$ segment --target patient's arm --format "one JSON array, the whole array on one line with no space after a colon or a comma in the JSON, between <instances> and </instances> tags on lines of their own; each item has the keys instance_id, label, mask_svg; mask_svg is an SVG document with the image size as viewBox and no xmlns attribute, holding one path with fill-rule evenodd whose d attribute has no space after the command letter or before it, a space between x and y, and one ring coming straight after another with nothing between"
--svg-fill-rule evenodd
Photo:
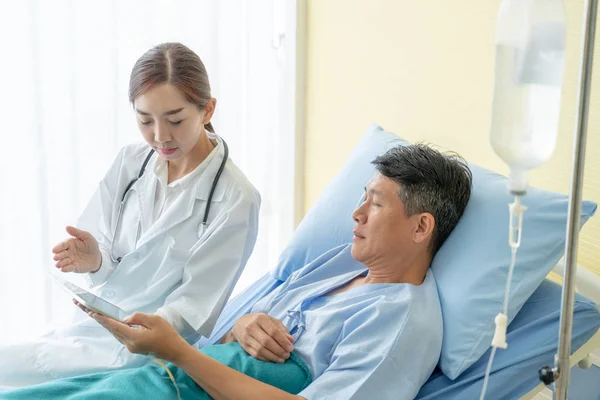
<instances>
[{"instance_id":1,"label":"patient's arm","mask_svg":"<svg viewBox=\"0 0 600 400\"><path fill-rule=\"evenodd\" d=\"M214 399L252 400L257 399L302 399L302 397L293 395L243 374L201 353L189 344L173 329L169 323L159 316L137 312L123 321L127 323L138 327L129 326L93 312L89 314L106 328L133 353L146 354L152 354L159 358L174 363L184 370L192 379Z\"/></svg>"},{"instance_id":2,"label":"patient's arm","mask_svg":"<svg viewBox=\"0 0 600 400\"><path fill-rule=\"evenodd\" d=\"M205 355L186 343L178 351L170 361L177 365L181 368L201 387L213 398L217 400L224 399L237 399L241 400L270 399L276 400L297 399L303 399L302 397L288 393L284 391L259 381L233 369Z\"/></svg>"}]
</instances>

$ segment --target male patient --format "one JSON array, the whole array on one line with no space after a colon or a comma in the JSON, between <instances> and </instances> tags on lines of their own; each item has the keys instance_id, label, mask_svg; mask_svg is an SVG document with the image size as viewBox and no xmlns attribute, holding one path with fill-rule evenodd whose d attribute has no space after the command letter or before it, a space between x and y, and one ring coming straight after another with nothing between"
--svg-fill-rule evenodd
<instances>
[{"instance_id":1,"label":"male patient","mask_svg":"<svg viewBox=\"0 0 600 400\"><path fill-rule=\"evenodd\" d=\"M108 329L133 352L154 355L169 362L183 398L250 399L413 399L438 362L442 339L442 318L434 276L429 268L432 260L461 217L470 197L472 176L464 161L456 155L441 153L425 145L398 146L373 161L377 171L365 188L365 200L351 215L356 223L352 243L332 250L293 274L275 290L255 304L250 314L242 316L219 344L198 351L184 340L159 316L137 313L125 320L129 326L90 312L91 316ZM100 387L105 399L167 398L176 392L168 379L152 379L162 373L159 367L148 366L135 370L117 371L67 379L1 393L0 399L42 398L53 399L75 394L93 396ZM277 374L278 368L287 368L285 374Z\"/></svg>"}]
</instances>

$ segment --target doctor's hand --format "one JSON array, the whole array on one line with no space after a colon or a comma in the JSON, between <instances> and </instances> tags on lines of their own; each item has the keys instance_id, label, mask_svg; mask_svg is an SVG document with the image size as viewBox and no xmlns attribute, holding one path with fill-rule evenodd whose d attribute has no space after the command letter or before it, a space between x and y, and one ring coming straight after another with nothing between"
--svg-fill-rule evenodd
<instances>
[{"instance_id":1,"label":"doctor's hand","mask_svg":"<svg viewBox=\"0 0 600 400\"><path fill-rule=\"evenodd\" d=\"M74 272L79 273L96 272L100 267L102 259L98 244L96 240L90 233L67 225L66 230L72 237L55 246L52 250L54 254L53 258L56 262L55 266L63 272Z\"/></svg>"},{"instance_id":2,"label":"doctor's hand","mask_svg":"<svg viewBox=\"0 0 600 400\"><path fill-rule=\"evenodd\" d=\"M289 358L292 351L294 338L290 335L287 329L281 321L266 314L260 313L246 314L238 319L231 330L230 334L241 346L246 352L255 358L260 360L278 363L284 363Z\"/></svg>"},{"instance_id":3,"label":"doctor's hand","mask_svg":"<svg viewBox=\"0 0 600 400\"><path fill-rule=\"evenodd\" d=\"M156 315L137 312L124 319L122 323L94 312L87 313L104 327L132 353L151 355L157 358L173 362L183 353L188 349L189 345L175 330L166 320Z\"/></svg>"}]
</instances>

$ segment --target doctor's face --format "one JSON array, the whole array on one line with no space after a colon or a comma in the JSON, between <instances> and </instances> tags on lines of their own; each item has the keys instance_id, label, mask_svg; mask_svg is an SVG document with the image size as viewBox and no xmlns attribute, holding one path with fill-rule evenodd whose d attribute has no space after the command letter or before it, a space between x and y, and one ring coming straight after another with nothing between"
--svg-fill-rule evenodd
<instances>
[{"instance_id":1,"label":"doctor's face","mask_svg":"<svg viewBox=\"0 0 600 400\"><path fill-rule=\"evenodd\" d=\"M197 106L187 101L183 94L174 86L167 84L162 84L153 87L135 99L134 104L138 125L146 142L162 157L168 160L176 160L188 154L199 142L200 137L205 134L204 125L210 122L215 106L215 99L211 99L205 110L199 110Z\"/></svg>"},{"instance_id":2,"label":"doctor's face","mask_svg":"<svg viewBox=\"0 0 600 400\"><path fill-rule=\"evenodd\" d=\"M404 204L398 195L400 188L398 183L377 172L365 187L365 201L353 212L352 216L356 223L354 230L353 244L351 251L353 258L367 266L402 257L415 241L415 233L418 227L418 221L414 216L406 216Z\"/></svg>"}]
</instances>

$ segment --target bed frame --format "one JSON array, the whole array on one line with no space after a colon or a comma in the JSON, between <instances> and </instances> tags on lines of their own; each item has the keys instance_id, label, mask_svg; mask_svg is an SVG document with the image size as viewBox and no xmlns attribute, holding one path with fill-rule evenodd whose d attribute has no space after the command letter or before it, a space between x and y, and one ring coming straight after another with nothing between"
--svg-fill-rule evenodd
<instances>
[{"instance_id":1,"label":"bed frame","mask_svg":"<svg viewBox=\"0 0 600 400\"><path fill-rule=\"evenodd\" d=\"M600 306L600 276L578 265L576 280L576 288L577 292L590 299ZM600 357L590 354L600 348L600 329L592 337L571 356L570 361L571 368L576 364L581 368L588 368L593 364L600 366ZM541 383L525 395L521 397L521 400L528 400L532 399L546 387L543 383ZM557 275L561 278L564 266L562 258L553 270L554 279Z\"/></svg>"}]
</instances>

